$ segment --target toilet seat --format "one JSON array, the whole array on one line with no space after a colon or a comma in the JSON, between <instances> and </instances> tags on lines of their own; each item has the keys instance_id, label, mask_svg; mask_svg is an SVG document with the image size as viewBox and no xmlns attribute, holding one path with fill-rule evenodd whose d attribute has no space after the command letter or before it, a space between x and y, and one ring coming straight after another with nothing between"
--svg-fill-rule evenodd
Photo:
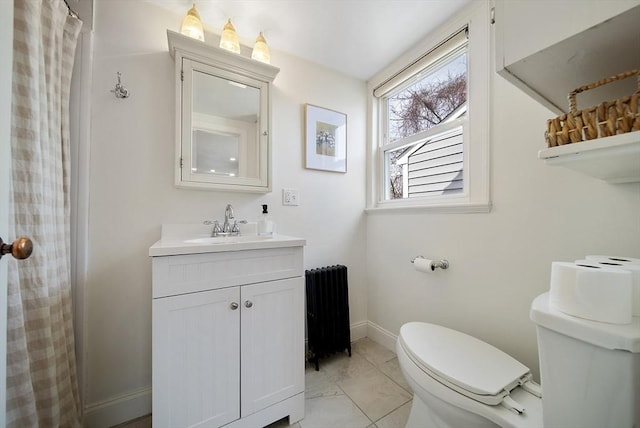
<instances>
[{"instance_id":1,"label":"toilet seat","mask_svg":"<svg viewBox=\"0 0 640 428\"><path fill-rule=\"evenodd\" d=\"M466 334L440 326L421 322L410 322L400 328L399 343L410 359L422 370L437 381L462 394L477 401L491 405L502 404L520 413L524 410L509 397L509 392L518 386L524 385L526 389L531 378L530 370L525 366L507 354L484 342Z\"/></svg>"}]
</instances>

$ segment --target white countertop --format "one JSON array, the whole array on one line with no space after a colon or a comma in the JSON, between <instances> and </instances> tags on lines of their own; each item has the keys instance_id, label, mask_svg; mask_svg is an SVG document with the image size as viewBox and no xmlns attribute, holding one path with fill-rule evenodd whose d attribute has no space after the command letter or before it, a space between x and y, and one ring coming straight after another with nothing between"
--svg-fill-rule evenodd
<instances>
[{"instance_id":1,"label":"white countertop","mask_svg":"<svg viewBox=\"0 0 640 428\"><path fill-rule=\"evenodd\" d=\"M242 234L237 237L230 237L210 238L212 226L196 224L181 225L177 224L162 225L161 239L152 245L149 249L149 256L153 257L205 253L223 252L301 246L307 244L305 239L278 234L269 237L259 236L252 234ZM246 229L251 230L251 225ZM194 241L205 241L203 242L192 242Z\"/></svg>"}]
</instances>

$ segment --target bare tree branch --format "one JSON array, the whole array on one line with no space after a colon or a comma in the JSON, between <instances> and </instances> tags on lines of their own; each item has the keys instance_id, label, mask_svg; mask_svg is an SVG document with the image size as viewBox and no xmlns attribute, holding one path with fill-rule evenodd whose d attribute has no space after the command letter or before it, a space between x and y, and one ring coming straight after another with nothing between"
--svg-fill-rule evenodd
<instances>
[{"instance_id":1,"label":"bare tree branch","mask_svg":"<svg viewBox=\"0 0 640 428\"><path fill-rule=\"evenodd\" d=\"M396 124L398 136L405 137L425 130L442 122L450 114L466 102L466 74L461 74L453 76L449 75L449 79L442 81L430 82L408 89L405 94L395 98L396 104L390 109L393 116L392 121Z\"/></svg>"}]
</instances>

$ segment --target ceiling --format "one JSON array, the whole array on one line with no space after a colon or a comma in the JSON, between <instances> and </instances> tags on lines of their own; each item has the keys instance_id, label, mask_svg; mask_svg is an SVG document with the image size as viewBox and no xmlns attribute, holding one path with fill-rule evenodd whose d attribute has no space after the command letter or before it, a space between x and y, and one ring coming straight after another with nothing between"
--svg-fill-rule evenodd
<instances>
[{"instance_id":1,"label":"ceiling","mask_svg":"<svg viewBox=\"0 0 640 428\"><path fill-rule=\"evenodd\" d=\"M198 0L196 4L206 31L219 35L227 18L231 18L242 45L252 46L256 36L262 31L271 49L288 53L366 81L419 42L423 37L436 28L472 0ZM192 4L192 0L147 0L183 17Z\"/></svg>"}]
</instances>

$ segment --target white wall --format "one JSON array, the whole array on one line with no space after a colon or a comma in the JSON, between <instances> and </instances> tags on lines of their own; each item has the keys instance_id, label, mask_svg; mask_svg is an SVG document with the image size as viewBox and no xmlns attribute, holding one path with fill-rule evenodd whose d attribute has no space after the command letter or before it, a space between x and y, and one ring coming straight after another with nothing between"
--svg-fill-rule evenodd
<instances>
[{"instance_id":1,"label":"white wall","mask_svg":"<svg viewBox=\"0 0 640 428\"><path fill-rule=\"evenodd\" d=\"M548 289L551 262L555 260L572 261L590 254L612 254L640 257L640 183L614 185L558 167L549 167L537 158L537 150L545 148L544 133L547 119L555 115L491 71L491 189L493 208L489 214L370 213L367 218L368 317L372 326L369 332L387 340L397 334L402 323L414 320L436 323L468 333L499 347L531 368L535 376L539 375L535 327L528 315L531 300ZM444 257L450 261L450 270L425 274L413 270L410 260L417 255L433 258Z\"/></svg>"},{"instance_id":2,"label":"white wall","mask_svg":"<svg viewBox=\"0 0 640 428\"><path fill-rule=\"evenodd\" d=\"M174 139L174 104L173 61L168 52L166 29L177 29L182 18L141 1L104 1L95 3L95 43L93 75L88 262L85 309L85 400L89 425L96 426L113 424L150 412L151 358L151 265L147 250L159 237L161 223L197 222L222 217L226 203L233 203L237 218L255 220L261 211L260 204L268 203L278 232L306 238L305 267L310 268L339 263L349 266L351 323L365 322L367 304L364 269L365 247L364 190L365 114L366 110L365 83L278 52L272 52L272 63L282 69L274 82L272 135L273 147L273 194L258 195L176 189L173 185ZM303 103L311 103L348 114L348 172L344 174L307 170L302 167ZM281 190L284 186L300 189L301 204L298 208L281 206ZM122 73L122 82L131 92L130 99L116 99L110 91L115 86L117 70Z\"/></svg>"}]
</instances>

